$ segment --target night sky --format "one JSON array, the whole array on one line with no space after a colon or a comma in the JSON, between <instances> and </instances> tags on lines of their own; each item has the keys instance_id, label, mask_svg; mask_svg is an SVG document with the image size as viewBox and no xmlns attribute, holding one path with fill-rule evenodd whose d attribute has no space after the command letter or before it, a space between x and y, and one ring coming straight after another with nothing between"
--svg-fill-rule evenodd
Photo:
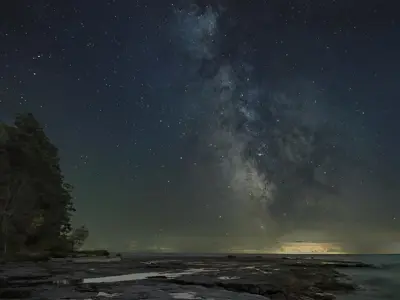
<instances>
[{"instance_id":1,"label":"night sky","mask_svg":"<svg viewBox=\"0 0 400 300\"><path fill-rule=\"evenodd\" d=\"M400 22L394 1L370 0L219 1L103 0L96 1L10 0L0 3L0 120L10 123L17 112L31 112L40 120L49 136L59 149L66 179L73 185L77 211L73 224L86 224L90 231L89 247L107 247L120 250L144 249L155 245L181 251L215 251L232 247L259 249L273 245L275 241L339 242L344 250L370 252L387 250L389 242L400 241L400 161L399 116Z\"/></svg>"}]
</instances>

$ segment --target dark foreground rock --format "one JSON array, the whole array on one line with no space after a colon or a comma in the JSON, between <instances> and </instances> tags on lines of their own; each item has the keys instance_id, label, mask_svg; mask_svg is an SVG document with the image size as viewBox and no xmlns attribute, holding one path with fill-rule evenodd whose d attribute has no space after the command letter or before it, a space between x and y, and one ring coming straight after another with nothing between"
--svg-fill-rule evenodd
<instances>
[{"instance_id":1,"label":"dark foreground rock","mask_svg":"<svg viewBox=\"0 0 400 300\"><path fill-rule=\"evenodd\" d=\"M45 262L49 261L53 259L70 259L84 257L109 257L110 255L109 251L100 249L98 250L91 250L69 251L52 251L30 252L22 252L18 253L10 254L4 257L0 257L0 263L9 262L25 262L29 263L36 262L36 263L41 262ZM121 257L121 254L117 254L116 256Z\"/></svg>"},{"instance_id":2,"label":"dark foreground rock","mask_svg":"<svg viewBox=\"0 0 400 300\"><path fill-rule=\"evenodd\" d=\"M208 287L219 288L240 293L247 293L259 295L274 299L301 299L307 297L314 299L334 299L333 293L346 293L355 291L356 287L352 284L341 279L342 275L334 270L329 270L314 268L296 269L290 268L283 271L281 270L268 271L269 267L264 267L244 270L240 272L241 276L237 278L232 275L238 274L232 269L231 274L224 274L232 276L223 276L215 277L208 275L190 275L168 280L169 281L181 285L192 285Z\"/></svg>"},{"instance_id":3,"label":"dark foreground rock","mask_svg":"<svg viewBox=\"0 0 400 300\"><path fill-rule=\"evenodd\" d=\"M64 261L49 261L30 263L4 263L0 265L0 299L38 299L42 300L65 299L184 299L261 299L300 299L304 300L317 299L334 299L335 295L354 292L358 288L336 269L340 268L367 268L371 266L355 262L341 262L299 258L290 259L274 256L231 256L221 257L133 257L118 261L79 263ZM91 281L83 279L124 275L110 278L115 282L100 282L105 279ZM142 273L149 273L144 277ZM125 276L133 273L133 276Z\"/></svg>"},{"instance_id":4,"label":"dark foreground rock","mask_svg":"<svg viewBox=\"0 0 400 300\"><path fill-rule=\"evenodd\" d=\"M30 298L32 294L32 292L30 289L24 288L3 288L1 289L0 290L0 299L21 299Z\"/></svg>"}]
</instances>

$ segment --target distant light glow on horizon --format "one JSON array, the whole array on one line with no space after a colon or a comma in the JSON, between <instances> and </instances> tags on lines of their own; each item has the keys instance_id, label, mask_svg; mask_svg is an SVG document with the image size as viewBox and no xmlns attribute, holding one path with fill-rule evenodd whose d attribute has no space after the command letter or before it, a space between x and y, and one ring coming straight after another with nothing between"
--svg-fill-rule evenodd
<instances>
[{"instance_id":1,"label":"distant light glow on horizon","mask_svg":"<svg viewBox=\"0 0 400 300\"><path fill-rule=\"evenodd\" d=\"M298 242L296 243L284 243L280 248L278 252L282 253L293 254L344 254L340 246L330 243L324 243L302 242Z\"/></svg>"}]
</instances>

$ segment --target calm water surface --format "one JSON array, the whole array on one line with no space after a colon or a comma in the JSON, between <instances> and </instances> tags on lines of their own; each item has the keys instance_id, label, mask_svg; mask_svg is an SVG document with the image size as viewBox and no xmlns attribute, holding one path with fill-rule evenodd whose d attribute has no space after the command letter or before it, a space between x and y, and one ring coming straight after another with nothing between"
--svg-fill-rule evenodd
<instances>
[{"instance_id":1,"label":"calm water surface","mask_svg":"<svg viewBox=\"0 0 400 300\"><path fill-rule=\"evenodd\" d=\"M340 271L350 276L357 283L361 286L362 290L354 294L342 296L338 297L338 300L400 300L400 255L332 255L327 257L327 259L359 261L376 265L381 268L375 269L341 269Z\"/></svg>"}]
</instances>

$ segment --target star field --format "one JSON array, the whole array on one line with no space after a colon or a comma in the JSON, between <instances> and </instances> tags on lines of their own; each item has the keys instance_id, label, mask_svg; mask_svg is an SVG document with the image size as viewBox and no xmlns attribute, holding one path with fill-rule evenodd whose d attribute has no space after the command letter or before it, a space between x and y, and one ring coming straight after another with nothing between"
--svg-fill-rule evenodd
<instances>
[{"instance_id":1,"label":"star field","mask_svg":"<svg viewBox=\"0 0 400 300\"><path fill-rule=\"evenodd\" d=\"M73 185L77 213L74 222L87 224L90 231L90 246L128 249L132 243L141 248L157 245L179 249L217 250L235 245L261 247L296 230L323 231L323 238L333 237L347 244L355 234L363 236L368 232L397 236L400 229L398 175L400 170L398 128L400 128L397 80L400 26L392 4L372 0L361 3L353 1L256 1L195 1L187 2L155 1L98 1L94 3L75 0L65 2L17 0L0 3L0 120L10 123L16 112L30 111L41 121L47 133L60 150L63 170L68 181ZM344 234L345 227L354 227L354 232Z\"/></svg>"}]
</instances>

